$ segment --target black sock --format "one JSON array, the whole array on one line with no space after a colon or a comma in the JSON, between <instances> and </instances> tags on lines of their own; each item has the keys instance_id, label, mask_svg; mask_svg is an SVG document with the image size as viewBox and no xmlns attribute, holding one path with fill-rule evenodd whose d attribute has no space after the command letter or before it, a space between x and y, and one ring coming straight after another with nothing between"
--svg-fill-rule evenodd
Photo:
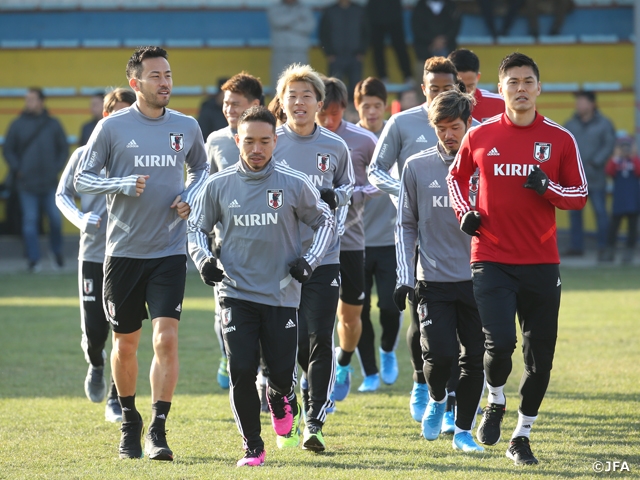
<instances>
[{"instance_id":1,"label":"black sock","mask_svg":"<svg viewBox=\"0 0 640 480\"><path fill-rule=\"evenodd\" d=\"M354 353L354 351L348 352L340 348L340 350L338 356L337 361L340 366L347 366L350 364L351 358Z\"/></svg>"},{"instance_id":2,"label":"black sock","mask_svg":"<svg viewBox=\"0 0 640 480\"><path fill-rule=\"evenodd\" d=\"M152 418L149 430L153 429L163 431L165 430L165 423L171 407L171 402L159 401L159 399L156 403L152 404Z\"/></svg>"},{"instance_id":3,"label":"black sock","mask_svg":"<svg viewBox=\"0 0 640 480\"><path fill-rule=\"evenodd\" d=\"M113 377L111 377L110 382L110 392L108 396L109 399L118 397L117 389L114 382Z\"/></svg>"},{"instance_id":4,"label":"black sock","mask_svg":"<svg viewBox=\"0 0 640 480\"><path fill-rule=\"evenodd\" d=\"M140 417L135 405L135 394L127 397L117 396L122 409L123 419L123 423L136 423L140 421Z\"/></svg>"}]
</instances>

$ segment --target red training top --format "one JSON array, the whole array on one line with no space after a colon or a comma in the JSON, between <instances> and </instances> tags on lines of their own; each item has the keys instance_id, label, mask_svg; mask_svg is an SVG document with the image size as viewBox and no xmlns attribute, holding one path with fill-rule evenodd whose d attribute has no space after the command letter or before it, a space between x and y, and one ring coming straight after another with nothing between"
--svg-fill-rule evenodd
<instances>
[{"instance_id":1,"label":"red training top","mask_svg":"<svg viewBox=\"0 0 640 480\"><path fill-rule=\"evenodd\" d=\"M447 180L451 202L459 220L471 208L469 202L469 179L479 167L479 189L476 208L482 217L478 235L472 239L471 262L486 261L508 264L559 264L556 236L555 208L580 210L587 201L587 183L576 141L568 130L537 113L533 123L525 127L515 126L506 114L491 119L468 132L451 167ZM549 185L542 197L533 190L522 188L534 166L538 166L549 176Z\"/></svg>"},{"instance_id":2,"label":"red training top","mask_svg":"<svg viewBox=\"0 0 640 480\"><path fill-rule=\"evenodd\" d=\"M482 89L476 88L474 95L476 102L472 112L472 117L478 121L483 123L490 118L505 112L505 103L503 98L501 95L487 91Z\"/></svg>"}]
</instances>

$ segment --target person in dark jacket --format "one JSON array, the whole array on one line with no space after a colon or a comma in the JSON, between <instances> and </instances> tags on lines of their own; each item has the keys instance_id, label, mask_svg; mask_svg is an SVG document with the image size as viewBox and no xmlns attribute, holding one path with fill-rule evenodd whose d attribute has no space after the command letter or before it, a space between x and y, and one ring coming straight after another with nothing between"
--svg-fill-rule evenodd
<instances>
[{"instance_id":1,"label":"person in dark jacket","mask_svg":"<svg viewBox=\"0 0 640 480\"><path fill-rule=\"evenodd\" d=\"M578 145L584 168L589 188L588 200L592 207L596 216L598 259L603 261L607 242L608 216L606 205L606 185L605 164L611 158L615 144L615 130L611 121L600 113L597 107L595 91L578 91L576 95L576 111L573 117L564 125L574 136ZM570 248L565 254L571 256L582 256L584 252L584 236L582 216L582 210L569 211L570 225Z\"/></svg>"},{"instance_id":2,"label":"person in dark jacket","mask_svg":"<svg viewBox=\"0 0 640 480\"><path fill-rule=\"evenodd\" d=\"M353 90L355 86L362 78L362 63L367 49L368 39L368 30L364 7L347 0L339 0L338 2L324 9L319 26L319 37L321 46L327 59L329 76L338 78L345 81L348 86L349 100L353 101Z\"/></svg>"},{"instance_id":3,"label":"person in dark jacket","mask_svg":"<svg viewBox=\"0 0 640 480\"><path fill-rule=\"evenodd\" d=\"M414 8L411 19L411 24L414 41L414 50L417 60L417 64L422 68L426 59L436 56L446 56L457 48L456 38L461 24L461 18L455 4L452 0L436 1L419 0Z\"/></svg>"},{"instance_id":4,"label":"person in dark jacket","mask_svg":"<svg viewBox=\"0 0 640 480\"><path fill-rule=\"evenodd\" d=\"M222 108L224 93L221 89L228 79L227 77L218 78L218 92L205 99L201 105L198 117L197 119L203 134L203 138L206 139L214 131L227 127L227 121L223 113Z\"/></svg>"},{"instance_id":5,"label":"person in dark jacket","mask_svg":"<svg viewBox=\"0 0 640 480\"><path fill-rule=\"evenodd\" d=\"M617 154L607 162L605 169L606 174L613 178L613 205L611 222L608 234L608 245L605 255L604 261L613 261L619 229L624 216L627 220L627 235L625 248L622 258L622 264L629 264L633 261L634 251L637 239L638 219L640 215L640 159L633 150L633 138L624 136L618 139Z\"/></svg>"},{"instance_id":6,"label":"person in dark jacket","mask_svg":"<svg viewBox=\"0 0 640 480\"><path fill-rule=\"evenodd\" d=\"M92 117L91 119L82 125L80 135L78 142L78 147L85 145L88 141L90 136L98 122L102 119L104 95L104 93L100 92L92 95L90 103L90 110Z\"/></svg>"},{"instance_id":7,"label":"person in dark jacket","mask_svg":"<svg viewBox=\"0 0 640 480\"><path fill-rule=\"evenodd\" d=\"M385 39L389 36L405 83L410 83L412 79L412 71L406 44L403 16L403 11L401 0L369 0L366 6L367 16L369 25L371 42L377 76L384 82L388 80L388 75L385 57Z\"/></svg>"},{"instance_id":8,"label":"person in dark jacket","mask_svg":"<svg viewBox=\"0 0 640 480\"><path fill-rule=\"evenodd\" d=\"M54 255L55 267L63 267L61 215L55 204L55 194L59 173L65 165L69 152L69 148L64 130L58 120L50 116L44 105L45 96L40 88L30 88L26 94L24 111L10 126L5 138L4 155L19 194L23 219L22 232L27 254L29 271L36 272L40 270L39 225L40 214L44 211L49 220L51 249Z\"/></svg>"}]
</instances>

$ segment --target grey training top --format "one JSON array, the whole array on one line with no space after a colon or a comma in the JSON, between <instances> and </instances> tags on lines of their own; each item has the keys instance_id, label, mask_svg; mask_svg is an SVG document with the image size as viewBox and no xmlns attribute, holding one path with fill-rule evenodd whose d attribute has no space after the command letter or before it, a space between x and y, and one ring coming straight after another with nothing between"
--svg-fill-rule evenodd
<instances>
[{"instance_id":1,"label":"grey training top","mask_svg":"<svg viewBox=\"0 0 640 480\"><path fill-rule=\"evenodd\" d=\"M300 300L301 284L289 275L289 263L303 255L313 270L318 266L332 241L335 226L332 214L306 176L288 167L276 164L272 159L261 172L251 172L243 161L232 167L211 176L197 195L189 220L188 235L189 251L195 264L200 269L205 260L213 256L207 245L207 235L219 221L225 232L225 241L221 248L219 260L225 273L219 289L219 296L235 298L267 305L298 308ZM299 225L301 221L314 233L311 245L304 252Z\"/></svg>"},{"instance_id":2,"label":"grey training top","mask_svg":"<svg viewBox=\"0 0 640 480\"><path fill-rule=\"evenodd\" d=\"M79 257L80 261L103 263L105 254L106 230L107 216L106 195L80 194L81 208L77 208L75 201L77 193L73 183L74 175L85 147L80 147L73 152L63 172L58 185L55 199L57 207L68 220L80 230ZM96 225L101 221L99 229ZM101 177L104 177L104 172L101 172Z\"/></svg>"},{"instance_id":3,"label":"grey training top","mask_svg":"<svg viewBox=\"0 0 640 480\"><path fill-rule=\"evenodd\" d=\"M460 230L458 221L449 200L446 178L449 167L454 157L448 156L438 145L410 157L407 161L402 174L396 231L397 283L413 287L415 283L414 272L414 261L416 241L419 247L419 260L417 270L418 280L437 282L456 282L471 280L470 257L471 237Z\"/></svg>"},{"instance_id":4,"label":"grey training top","mask_svg":"<svg viewBox=\"0 0 640 480\"><path fill-rule=\"evenodd\" d=\"M379 191L380 195L370 197L366 202L364 212L365 247L378 247L391 246L395 245L395 237L394 233L397 211L396 207L391 200L389 194L385 192ZM383 130L383 128L374 134L379 138ZM385 120L383 126L386 125L387 121ZM368 178L366 183L370 185Z\"/></svg>"},{"instance_id":5,"label":"grey training top","mask_svg":"<svg viewBox=\"0 0 640 480\"><path fill-rule=\"evenodd\" d=\"M402 172L405 162L410 156L437 144L438 140L434 130L428 120L426 103L398 113L392 116L386 124L379 139L369 171L369 179L372 184L381 190L397 197L399 193L400 184L399 180L391 176L390 171L395 164L397 164L398 172Z\"/></svg>"},{"instance_id":6,"label":"grey training top","mask_svg":"<svg viewBox=\"0 0 640 480\"><path fill-rule=\"evenodd\" d=\"M210 175L237 163L239 159L239 150L235 141L235 135L238 131L233 129L229 126L213 132L208 136L205 146L208 162L210 166Z\"/></svg>"},{"instance_id":7,"label":"grey training top","mask_svg":"<svg viewBox=\"0 0 640 480\"><path fill-rule=\"evenodd\" d=\"M355 178L355 185L344 226L345 231L341 238L340 251L360 251L365 249L365 238L363 216L366 201L379 191L370 185L367 179L367 169L376 146L377 138L372 132L346 121L342 120L335 133L341 137L349 147Z\"/></svg>"},{"instance_id":8,"label":"grey training top","mask_svg":"<svg viewBox=\"0 0 640 480\"><path fill-rule=\"evenodd\" d=\"M354 174L351 159L347 145L339 136L320 126L316 125L314 132L307 136L301 136L292 131L288 125L281 125L276 131L278 137L276 147L273 153L273 158L279 163L286 165L307 175L308 179L318 190L324 188L333 188L338 198L338 208L336 212L336 231L330 247L322 261L322 265L339 264L340 236L343 230L349 203L354 187ZM310 228L300 225L304 249L310 244L313 232Z\"/></svg>"},{"instance_id":9,"label":"grey training top","mask_svg":"<svg viewBox=\"0 0 640 480\"><path fill-rule=\"evenodd\" d=\"M107 194L107 207L108 211L106 255L117 257L140 258L158 258L186 253L186 224L179 216L176 209L169 208L179 194L183 201L191 205L194 192L209 176L201 130L194 119L168 108L160 118L149 118L142 114L135 104L105 118L98 123L82 155L75 179L75 187L79 193ZM136 197L136 182L139 175L149 175L144 192ZM106 178L100 178L99 173L106 168ZM186 189L184 175L185 163L187 167Z\"/></svg>"}]
</instances>

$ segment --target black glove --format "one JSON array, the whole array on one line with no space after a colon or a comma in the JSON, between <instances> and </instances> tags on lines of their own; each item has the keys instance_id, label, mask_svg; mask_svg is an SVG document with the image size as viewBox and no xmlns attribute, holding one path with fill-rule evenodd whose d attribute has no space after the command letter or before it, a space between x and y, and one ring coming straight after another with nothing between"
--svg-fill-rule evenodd
<instances>
[{"instance_id":1,"label":"black glove","mask_svg":"<svg viewBox=\"0 0 640 480\"><path fill-rule=\"evenodd\" d=\"M404 311L406 307L406 300L408 294L409 300L413 301L414 297L414 289L406 285L400 285L395 288L393 294L393 300L399 311Z\"/></svg>"},{"instance_id":2,"label":"black glove","mask_svg":"<svg viewBox=\"0 0 640 480\"><path fill-rule=\"evenodd\" d=\"M323 188L319 190L320 196L323 201L328 205L331 210L335 210L338 206L338 202L337 197L334 190L330 188Z\"/></svg>"},{"instance_id":3,"label":"black glove","mask_svg":"<svg viewBox=\"0 0 640 480\"><path fill-rule=\"evenodd\" d=\"M549 181L548 177L544 171L539 168L539 166L534 166L533 170L529 173L526 183L522 186L525 188L532 189L538 193L539 195L543 195L546 191L548 187Z\"/></svg>"},{"instance_id":4,"label":"black glove","mask_svg":"<svg viewBox=\"0 0 640 480\"><path fill-rule=\"evenodd\" d=\"M200 275L204 283L210 286L214 286L216 282L220 282L223 280L224 274L223 270L219 269L217 265L217 260L213 257L209 257L202 265L200 269Z\"/></svg>"},{"instance_id":5,"label":"black glove","mask_svg":"<svg viewBox=\"0 0 640 480\"><path fill-rule=\"evenodd\" d=\"M306 260L302 257L295 260L289 264L290 268L289 272L293 278L302 283L303 283L309 279L312 273L312 269Z\"/></svg>"},{"instance_id":6,"label":"black glove","mask_svg":"<svg viewBox=\"0 0 640 480\"><path fill-rule=\"evenodd\" d=\"M472 210L464 214L461 220L460 225L460 230L465 233L471 236L478 236L477 231L481 223L480 213Z\"/></svg>"}]
</instances>

